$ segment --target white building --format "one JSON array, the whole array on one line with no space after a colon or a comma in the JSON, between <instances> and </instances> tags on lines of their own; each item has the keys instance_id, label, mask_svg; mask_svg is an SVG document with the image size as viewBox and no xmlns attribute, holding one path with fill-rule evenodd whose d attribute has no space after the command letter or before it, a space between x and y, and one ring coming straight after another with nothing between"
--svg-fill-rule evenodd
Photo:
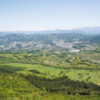
<instances>
[{"instance_id":1,"label":"white building","mask_svg":"<svg viewBox=\"0 0 100 100\"><path fill-rule=\"evenodd\" d=\"M79 50L71 50L68 52L77 52L77 53L81 51Z\"/></svg>"}]
</instances>

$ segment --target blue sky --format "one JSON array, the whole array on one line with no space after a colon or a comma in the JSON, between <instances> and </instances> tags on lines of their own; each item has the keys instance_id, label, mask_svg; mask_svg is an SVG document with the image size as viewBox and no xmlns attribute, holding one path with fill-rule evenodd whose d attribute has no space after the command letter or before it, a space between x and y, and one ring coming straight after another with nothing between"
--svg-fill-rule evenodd
<instances>
[{"instance_id":1,"label":"blue sky","mask_svg":"<svg viewBox=\"0 0 100 100\"><path fill-rule=\"evenodd\" d=\"M100 26L100 0L0 0L0 30L3 31L3 30L8 31L25 30L34 30L38 31L43 30L48 30L65 29L71 29L83 27L89 26L91 27L96 26Z\"/></svg>"}]
</instances>

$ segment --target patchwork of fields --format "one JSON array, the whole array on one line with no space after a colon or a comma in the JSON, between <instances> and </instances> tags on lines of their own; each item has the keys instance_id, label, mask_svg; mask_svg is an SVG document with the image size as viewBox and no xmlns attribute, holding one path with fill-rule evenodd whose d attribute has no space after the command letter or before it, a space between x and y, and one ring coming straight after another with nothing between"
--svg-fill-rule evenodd
<instances>
[{"instance_id":1,"label":"patchwork of fields","mask_svg":"<svg viewBox=\"0 0 100 100\"><path fill-rule=\"evenodd\" d=\"M63 69L61 69L52 67L45 66L36 64L32 65L33 64L28 64L14 63L7 63L5 64L1 64L4 65L9 65L13 67L13 66L16 67L22 67L27 68L24 70L36 70L43 73L44 72L49 72L50 74L51 75L55 75L53 74L58 75L59 74L61 70L65 70Z\"/></svg>"},{"instance_id":2,"label":"patchwork of fields","mask_svg":"<svg viewBox=\"0 0 100 100\"><path fill-rule=\"evenodd\" d=\"M31 70L36 70L42 73L48 72L50 75L55 75L56 76L60 74L62 70L65 74L66 75L71 79L74 80L76 80L88 82L92 82L96 84L100 85L100 71L96 70L93 71L89 70L85 70L71 69L62 69L51 67L41 65L37 64L31 65L33 64L29 64L15 63L7 63L3 64L0 65L9 65L13 67L14 65L14 67L18 67L25 68L26 71Z\"/></svg>"}]
</instances>

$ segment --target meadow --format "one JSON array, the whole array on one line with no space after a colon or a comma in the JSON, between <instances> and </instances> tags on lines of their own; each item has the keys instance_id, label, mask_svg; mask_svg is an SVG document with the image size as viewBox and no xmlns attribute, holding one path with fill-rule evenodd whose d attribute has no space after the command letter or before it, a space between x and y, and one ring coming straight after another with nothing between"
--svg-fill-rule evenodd
<instances>
[{"instance_id":1,"label":"meadow","mask_svg":"<svg viewBox=\"0 0 100 100\"><path fill-rule=\"evenodd\" d=\"M63 69L61 69L52 67L45 66L37 64L33 64L32 66L32 64L28 64L16 63L8 63L4 64L0 64L3 65L9 65L13 67L13 66L16 67L22 67L23 68L24 66L25 70L36 70L42 73L47 72L51 73L49 74L51 75L55 75L53 74L58 75L59 74L61 70L65 70Z\"/></svg>"},{"instance_id":2,"label":"meadow","mask_svg":"<svg viewBox=\"0 0 100 100\"><path fill-rule=\"evenodd\" d=\"M92 82L96 84L100 85L100 71L97 70L93 71L89 70L85 70L79 69L81 70L77 69L65 69L61 68L63 69L51 67L47 66L45 66L38 64L29 64L15 63L6 63L4 64L0 64L3 65L8 65L14 67L26 68L24 69L25 70L21 72L25 72L26 71L27 72L31 70L36 70L42 73L48 73L50 75L54 75L55 76L60 75L61 71L62 73L62 74L67 76L72 80L76 80L88 82Z\"/></svg>"}]
</instances>

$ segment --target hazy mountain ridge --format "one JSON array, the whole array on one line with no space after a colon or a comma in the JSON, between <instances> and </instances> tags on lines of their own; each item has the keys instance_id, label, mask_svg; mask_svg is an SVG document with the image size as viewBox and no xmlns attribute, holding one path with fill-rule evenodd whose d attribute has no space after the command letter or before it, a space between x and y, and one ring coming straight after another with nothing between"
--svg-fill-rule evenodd
<instances>
[{"instance_id":1,"label":"hazy mountain ridge","mask_svg":"<svg viewBox=\"0 0 100 100\"><path fill-rule=\"evenodd\" d=\"M58 33L56 34L61 33L79 33L89 35L96 35L100 34L100 27L98 26L94 26L96 27L86 27L74 29L66 30L59 29L57 30L53 30L39 31L3 31L5 32L1 31L0 34L1 35L5 35L11 33L18 33L31 34L38 34L36 33L43 34L54 33Z\"/></svg>"}]
</instances>

